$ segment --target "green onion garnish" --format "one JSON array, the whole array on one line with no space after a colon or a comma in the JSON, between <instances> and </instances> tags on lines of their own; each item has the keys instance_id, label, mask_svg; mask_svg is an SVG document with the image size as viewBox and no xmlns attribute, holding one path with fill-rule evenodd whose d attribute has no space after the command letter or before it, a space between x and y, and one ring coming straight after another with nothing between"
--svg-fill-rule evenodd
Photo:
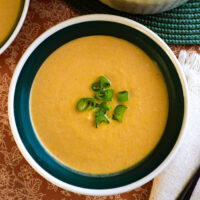
<instances>
[{"instance_id":1,"label":"green onion garnish","mask_svg":"<svg viewBox=\"0 0 200 200\"><path fill-rule=\"evenodd\" d=\"M110 122L106 115L107 111L112 109L112 107L106 102L101 102L103 103L99 104L97 110L95 112L96 128L98 128L98 125L103 122L110 123Z\"/></svg>"},{"instance_id":2,"label":"green onion garnish","mask_svg":"<svg viewBox=\"0 0 200 200\"><path fill-rule=\"evenodd\" d=\"M99 77L100 89L104 89L109 88L111 84L109 80L103 76L101 76Z\"/></svg>"},{"instance_id":3,"label":"green onion garnish","mask_svg":"<svg viewBox=\"0 0 200 200\"><path fill-rule=\"evenodd\" d=\"M107 111L112 109L112 108L107 102L103 102L98 106L101 108L105 109Z\"/></svg>"},{"instance_id":4,"label":"green onion garnish","mask_svg":"<svg viewBox=\"0 0 200 200\"><path fill-rule=\"evenodd\" d=\"M107 123L111 123L110 122L106 115L99 115L95 117L96 123L96 128L98 128L99 124L103 122Z\"/></svg>"},{"instance_id":5,"label":"green onion garnish","mask_svg":"<svg viewBox=\"0 0 200 200\"><path fill-rule=\"evenodd\" d=\"M100 90L100 83L98 82L94 82L96 83L93 83L91 87L94 92L95 90L95 92Z\"/></svg>"},{"instance_id":6,"label":"green onion garnish","mask_svg":"<svg viewBox=\"0 0 200 200\"><path fill-rule=\"evenodd\" d=\"M113 90L114 89L110 88L111 84L109 80L105 77L104 76L100 76L98 80L98 82L94 82L91 86L91 88L95 93L95 98L82 98L78 101L77 106L78 111L83 112L83 111L95 109L95 120L96 128L103 122L107 123L111 123L110 122L107 116L107 112L113 108L106 102L111 101L112 101L113 94ZM126 106L120 104L115 107L112 118L117 121L122 122L123 116L127 108ZM128 101L129 97L129 95L128 91L122 91L118 92L117 97L117 98L119 102L121 102Z\"/></svg>"},{"instance_id":7,"label":"green onion garnish","mask_svg":"<svg viewBox=\"0 0 200 200\"><path fill-rule=\"evenodd\" d=\"M118 101L122 102L127 101L128 101L129 96L128 91L120 91L122 92L118 92L117 97Z\"/></svg>"},{"instance_id":8,"label":"green onion garnish","mask_svg":"<svg viewBox=\"0 0 200 200\"><path fill-rule=\"evenodd\" d=\"M97 110L95 112L95 116L101 115L105 115L107 111L112 109L112 107L106 102L102 102L104 103L99 104Z\"/></svg>"},{"instance_id":9,"label":"green onion garnish","mask_svg":"<svg viewBox=\"0 0 200 200\"><path fill-rule=\"evenodd\" d=\"M98 91L109 88L110 86L111 85L109 80L103 76L100 76L99 78L99 82L97 82L93 83L91 87L93 91L97 92Z\"/></svg>"},{"instance_id":10,"label":"green onion garnish","mask_svg":"<svg viewBox=\"0 0 200 200\"><path fill-rule=\"evenodd\" d=\"M117 105L114 110L113 117L113 119L118 121L121 122L122 122L123 117L125 110L126 112L127 107L123 105L119 104L121 105Z\"/></svg>"},{"instance_id":11,"label":"green onion garnish","mask_svg":"<svg viewBox=\"0 0 200 200\"><path fill-rule=\"evenodd\" d=\"M101 90L96 92L95 98L99 100L106 101L111 101L112 99L113 93L113 89L108 89L104 90Z\"/></svg>"},{"instance_id":12,"label":"green onion garnish","mask_svg":"<svg viewBox=\"0 0 200 200\"><path fill-rule=\"evenodd\" d=\"M96 100L93 98L82 98L78 101L77 106L78 111L82 112L86 110L90 110L94 109L97 105Z\"/></svg>"}]
</instances>

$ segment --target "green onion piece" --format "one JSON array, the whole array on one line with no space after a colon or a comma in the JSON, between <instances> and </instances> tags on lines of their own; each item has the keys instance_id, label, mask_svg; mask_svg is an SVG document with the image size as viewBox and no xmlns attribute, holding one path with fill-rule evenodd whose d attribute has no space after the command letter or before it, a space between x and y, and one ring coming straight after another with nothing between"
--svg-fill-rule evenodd
<instances>
[{"instance_id":1,"label":"green onion piece","mask_svg":"<svg viewBox=\"0 0 200 200\"><path fill-rule=\"evenodd\" d=\"M96 82L92 84L91 89L96 92L97 91L101 90L100 89L100 83L98 82Z\"/></svg>"},{"instance_id":2,"label":"green onion piece","mask_svg":"<svg viewBox=\"0 0 200 200\"><path fill-rule=\"evenodd\" d=\"M107 111L112 109L112 107L106 102L102 102L102 103L98 105L98 109L95 111L96 127L97 129L99 125L99 124L103 122L110 123L110 122L106 115Z\"/></svg>"},{"instance_id":3,"label":"green onion piece","mask_svg":"<svg viewBox=\"0 0 200 200\"><path fill-rule=\"evenodd\" d=\"M101 76L99 77L100 89L104 89L109 88L111 84L109 80L103 76Z\"/></svg>"},{"instance_id":4,"label":"green onion piece","mask_svg":"<svg viewBox=\"0 0 200 200\"><path fill-rule=\"evenodd\" d=\"M110 122L106 115L100 115L96 116L96 120L95 118L96 122L96 128L98 128L99 124L103 122L107 123L111 123Z\"/></svg>"},{"instance_id":5,"label":"green onion piece","mask_svg":"<svg viewBox=\"0 0 200 200\"><path fill-rule=\"evenodd\" d=\"M96 99L100 100L104 101L103 100L107 101L111 101L112 99L113 93L113 89L105 89L107 90L103 90L97 91L97 92L95 96Z\"/></svg>"},{"instance_id":6,"label":"green onion piece","mask_svg":"<svg viewBox=\"0 0 200 200\"><path fill-rule=\"evenodd\" d=\"M118 101L122 102L127 101L128 101L129 96L128 91L120 91L122 92L118 92L117 97Z\"/></svg>"},{"instance_id":7,"label":"green onion piece","mask_svg":"<svg viewBox=\"0 0 200 200\"><path fill-rule=\"evenodd\" d=\"M91 110L95 108L97 104L95 99L93 98L82 98L78 101L77 106L78 111L82 112L86 110Z\"/></svg>"},{"instance_id":8,"label":"green onion piece","mask_svg":"<svg viewBox=\"0 0 200 200\"><path fill-rule=\"evenodd\" d=\"M96 92L101 90L109 88L111 84L109 80L103 76L100 76L99 78L99 82L96 82L92 84L91 89Z\"/></svg>"},{"instance_id":9,"label":"green onion piece","mask_svg":"<svg viewBox=\"0 0 200 200\"><path fill-rule=\"evenodd\" d=\"M100 104L99 103L98 108L95 112L95 116L104 115L105 115L107 111L112 109L112 108L108 103L104 102Z\"/></svg>"},{"instance_id":10,"label":"green onion piece","mask_svg":"<svg viewBox=\"0 0 200 200\"><path fill-rule=\"evenodd\" d=\"M88 106L87 110L91 110L97 107L97 104L95 99L93 98L88 98L87 102L88 100Z\"/></svg>"},{"instance_id":11,"label":"green onion piece","mask_svg":"<svg viewBox=\"0 0 200 200\"><path fill-rule=\"evenodd\" d=\"M103 108L107 110L107 111L112 109L112 108L107 102L103 102L100 104L100 108Z\"/></svg>"},{"instance_id":12,"label":"green onion piece","mask_svg":"<svg viewBox=\"0 0 200 200\"><path fill-rule=\"evenodd\" d=\"M121 122L122 122L123 117L125 110L126 112L127 107L123 105L119 104L121 105L117 105L114 110L113 117L113 119L118 121Z\"/></svg>"}]
</instances>

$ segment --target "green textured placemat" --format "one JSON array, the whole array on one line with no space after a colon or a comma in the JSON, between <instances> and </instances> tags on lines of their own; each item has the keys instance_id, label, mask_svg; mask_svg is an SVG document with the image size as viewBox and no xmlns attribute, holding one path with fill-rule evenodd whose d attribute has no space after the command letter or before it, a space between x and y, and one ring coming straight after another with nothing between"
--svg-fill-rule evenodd
<instances>
[{"instance_id":1,"label":"green textured placemat","mask_svg":"<svg viewBox=\"0 0 200 200\"><path fill-rule=\"evenodd\" d=\"M122 12L115 10L101 3L97 0L65 0L71 7L83 14L102 13L118 15L126 17L134 20L138 22L143 24L158 34L161 38L165 40L166 43L171 44L200 44L200 0L191 0L183 6L161 14L147 15L135 15Z\"/></svg>"}]
</instances>

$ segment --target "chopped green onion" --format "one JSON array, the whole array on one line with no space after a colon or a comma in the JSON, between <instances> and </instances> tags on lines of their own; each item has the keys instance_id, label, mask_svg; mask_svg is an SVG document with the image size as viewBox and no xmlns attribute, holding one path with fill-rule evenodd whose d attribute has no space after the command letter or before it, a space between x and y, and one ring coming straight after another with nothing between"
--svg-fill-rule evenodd
<instances>
[{"instance_id":1,"label":"chopped green onion","mask_svg":"<svg viewBox=\"0 0 200 200\"><path fill-rule=\"evenodd\" d=\"M109 80L103 76L101 76L99 77L100 89L105 89L110 87L110 85L111 85Z\"/></svg>"},{"instance_id":2,"label":"chopped green onion","mask_svg":"<svg viewBox=\"0 0 200 200\"><path fill-rule=\"evenodd\" d=\"M128 91L120 91L122 92L118 92L117 97L118 101L122 102L127 101L128 101L129 96Z\"/></svg>"},{"instance_id":3,"label":"chopped green onion","mask_svg":"<svg viewBox=\"0 0 200 200\"><path fill-rule=\"evenodd\" d=\"M111 85L109 80L103 76L100 76L99 78L99 82L97 82L93 83L91 87L92 89L92 90L96 92L110 87L110 85Z\"/></svg>"},{"instance_id":4,"label":"chopped green onion","mask_svg":"<svg viewBox=\"0 0 200 200\"><path fill-rule=\"evenodd\" d=\"M107 109L105 110L107 111L112 109L112 108L107 102L103 102L98 106L101 108Z\"/></svg>"},{"instance_id":5,"label":"chopped green onion","mask_svg":"<svg viewBox=\"0 0 200 200\"><path fill-rule=\"evenodd\" d=\"M97 103L95 99L93 98L88 98L88 106L87 110L91 110L97 107L98 104Z\"/></svg>"},{"instance_id":6,"label":"chopped green onion","mask_svg":"<svg viewBox=\"0 0 200 200\"><path fill-rule=\"evenodd\" d=\"M105 102L104 102L100 104L99 103L98 108L95 112L95 116L101 115L105 115L107 111L112 109L112 107L108 104Z\"/></svg>"},{"instance_id":7,"label":"chopped green onion","mask_svg":"<svg viewBox=\"0 0 200 200\"><path fill-rule=\"evenodd\" d=\"M119 104L121 105L117 105L114 110L113 117L113 119L118 121L121 122L122 122L123 117L125 110L126 112L127 107L123 105Z\"/></svg>"},{"instance_id":8,"label":"chopped green onion","mask_svg":"<svg viewBox=\"0 0 200 200\"><path fill-rule=\"evenodd\" d=\"M107 101L111 101L112 99L113 93L113 89L105 89L107 90L103 90L97 91L97 92L95 96L96 99L100 100L104 101L103 100Z\"/></svg>"},{"instance_id":9,"label":"chopped green onion","mask_svg":"<svg viewBox=\"0 0 200 200\"><path fill-rule=\"evenodd\" d=\"M112 107L106 102L102 102L102 103L98 105L98 108L95 112L96 128L98 128L98 125L103 122L110 123L109 119L107 118L106 113L107 111L112 109Z\"/></svg>"},{"instance_id":10,"label":"chopped green onion","mask_svg":"<svg viewBox=\"0 0 200 200\"><path fill-rule=\"evenodd\" d=\"M91 86L91 88L95 93L95 98L89 98L85 97L80 99L77 104L77 109L81 112L88 110L96 109L94 113L95 117L96 129L102 122L106 123L110 123L110 121L106 115L108 111L112 109L112 108L108 103L107 101L112 101L113 93L113 89L109 87L111 86L111 82L105 77L104 76L100 76L98 80L98 82L94 82ZM127 108L126 106L120 104L115 107L112 118L117 121L122 122L123 116ZM117 95L117 99L121 102L128 101L129 97L129 95L128 91L119 91ZM97 104L97 100L99 100L98 102Z\"/></svg>"},{"instance_id":11,"label":"chopped green onion","mask_svg":"<svg viewBox=\"0 0 200 200\"><path fill-rule=\"evenodd\" d=\"M110 122L106 115L100 115L96 116L96 128L98 128L99 124L103 122L107 123L111 123Z\"/></svg>"},{"instance_id":12,"label":"chopped green onion","mask_svg":"<svg viewBox=\"0 0 200 200\"><path fill-rule=\"evenodd\" d=\"M95 90L95 92L100 90L100 83L98 82L94 82L96 83L93 83L91 87L94 92Z\"/></svg>"},{"instance_id":13,"label":"chopped green onion","mask_svg":"<svg viewBox=\"0 0 200 200\"><path fill-rule=\"evenodd\" d=\"M78 101L77 106L78 111L82 112L86 110L90 110L94 109L97 105L96 100L93 98L82 98Z\"/></svg>"}]
</instances>

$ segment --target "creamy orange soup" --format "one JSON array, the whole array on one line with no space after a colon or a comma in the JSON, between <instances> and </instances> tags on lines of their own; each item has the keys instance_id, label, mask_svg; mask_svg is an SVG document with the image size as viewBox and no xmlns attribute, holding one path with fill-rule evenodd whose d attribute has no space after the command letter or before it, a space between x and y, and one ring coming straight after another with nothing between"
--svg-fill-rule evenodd
<instances>
[{"instance_id":1,"label":"creamy orange soup","mask_svg":"<svg viewBox=\"0 0 200 200\"><path fill-rule=\"evenodd\" d=\"M0 0L0 45L2 45L9 36L13 30L13 29L17 22L19 16L21 12L21 7L24 1L22 0Z\"/></svg>"},{"instance_id":2,"label":"creamy orange soup","mask_svg":"<svg viewBox=\"0 0 200 200\"><path fill-rule=\"evenodd\" d=\"M142 160L152 151L159 141L165 127L168 115L168 95L165 83L161 73L154 62L146 53L136 46L124 40L108 36L89 36L74 40L64 45L58 49L47 58L41 67L35 78L31 92L30 108L33 126L41 142L47 150L58 160L73 169L83 172L97 174L103 174L117 172L129 168ZM107 115L111 120L110 124L102 123L99 128L95 128L94 121L94 111L79 112L76 108L77 101L84 96L90 97L94 96L94 92L90 88L91 84L101 75L107 77L112 83L111 87L114 89L113 101L109 103L113 108L118 104L116 96L117 91L128 90L130 96L129 101L124 103L128 108L124 115L122 124L112 119L113 110L108 111Z\"/></svg>"}]
</instances>

